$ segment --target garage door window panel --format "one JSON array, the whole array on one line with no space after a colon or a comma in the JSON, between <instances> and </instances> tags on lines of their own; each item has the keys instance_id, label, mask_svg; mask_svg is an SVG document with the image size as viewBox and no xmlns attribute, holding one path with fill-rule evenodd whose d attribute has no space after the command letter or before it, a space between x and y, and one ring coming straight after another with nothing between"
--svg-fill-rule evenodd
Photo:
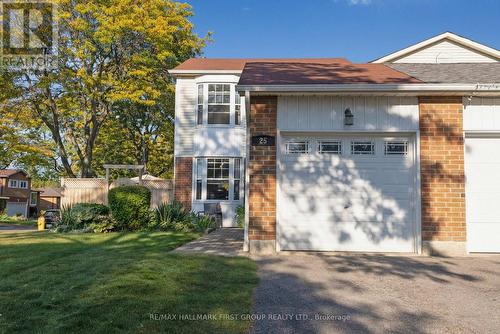
<instances>
[{"instance_id":1,"label":"garage door window panel","mask_svg":"<svg viewBox=\"0 0 500 334\"><path fill-rule=\"evenodd\" d=\"M351 154L354 155L374 155L375 153L375 143L372 141L352 141L351 144Z\"/></svg>"},{"instance_id":2,"label":"garage door window panel","mask_svg":"<svg viewBox=\"0 0 500 334\"><path fill-rule=\"evenodd\" d=\"M298 154L307 154L309 151L309 142L307 141L288 141L285 146L285 148L286 154L291 154L289 155Z\"/></svg>"},{"instance_id":3,"label":"garage door window panel","mask_svg":"<svg viewBox=\"0 0 500 334\"><path fill-rule=\"evenodd\" d=\"M407 155L408 151L408 142L406 141L385 141L384 144L384 154L387 155Z\"/></svg>"},{"instance_id":4,"label":"garage door window panel","mask_svg":"<svg viewBox=\"0 0 500 334\"><path fill-rule=\"evenodd\" d=\"M342 145L340 141L319 141L318 144L318 153L323 154L335 154L340 155L342 152Z\"/></svg>"}]
</instances>

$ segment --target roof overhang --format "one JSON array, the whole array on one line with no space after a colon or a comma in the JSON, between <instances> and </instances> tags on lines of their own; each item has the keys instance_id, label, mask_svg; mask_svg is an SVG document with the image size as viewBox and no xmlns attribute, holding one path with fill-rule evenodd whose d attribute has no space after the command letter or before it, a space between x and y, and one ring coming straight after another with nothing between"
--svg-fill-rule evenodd
<instances>
[{"instance_id":1,"label":"roof overhang","mask_svg":"<svg viewBox=\"0 0 500 334\"><path fill-rule=\"evenodd\" d=\"M464 46L496 59L500 61L500 51L489 47L471 40L455 34L450 32L446 32L408 47L395 52L374 60L370 63L381 63L390 62L417 51L435 43L437 43L443 40L448 40Z\"/></svg>"},{"instance_id":2,"label":"roof overhang","mask_svg":"<svg viewBox=\"0 0 500 334\"><path fill-rule=\"evenodd\" d=\"M394 94L417 95L485 95L500 96L500 84L493 83L491 84L346 84L324 85L237 85L236 89L241 92L248 91L255 95L274 94L304 93L337 94Z\"/></svg>"},{"instance_id":3,"label":"roof overhang","mask_svg":"<svg viewBox=\"0 0 500 334\"><path fill-rule=\"evenodd\" d=\"M179 70L171 69L173 70L168 70L168 73L175 77L186 76L208 75L213 74L231 74L240 75L242 72L242 70Z\"/></svg>"}]
</instances>

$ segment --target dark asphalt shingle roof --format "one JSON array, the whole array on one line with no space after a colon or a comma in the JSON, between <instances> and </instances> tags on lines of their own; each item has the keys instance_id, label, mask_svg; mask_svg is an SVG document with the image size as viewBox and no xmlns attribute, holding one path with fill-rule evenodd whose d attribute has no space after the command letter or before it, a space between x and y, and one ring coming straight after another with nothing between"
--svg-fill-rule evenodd
<instances>
[{"instance_id":1,"label":"dark asphalt shingle roof","mask_svg":"<svg viewBox=\"0 0 500 334\"><path fill-rule=\"evenodd\" d=\"M316 63L324 64L339 63L347 64L351 62L343 58L291 58L257 58L253 59L239 58L190 58L172 70L191 70L195 71L200 70L243 70L246 64L250 62L256 63L257 62L291 63L307 63L312 61Z\"/></svg>"},{"instance_id":2,"label":"dark asphalt shingle roof","mask_svg":"<svg viewBox=\"0 0 500 334\"><path fill-rule=\"evenodd\" d=\"M42 192L40 196L43 197L61 197L62 189L63 188L41 188L40 191Z\"/></svg>"},{"instance_id":3,"label":"dark asphalt shingle roof","mask_svg":"<svg viewBox=\"0 0 500 334\"><path fill-rule=\"evenodd\" d=\"M399 63L386 63L385 65L390 67L398 71L403 72L426 83L500 83L500 62L498 63L461 63L439 64L421 64Z\"/></svg>"},{"instance_id":4,"label":"dark asphalt shingle roof","mask_svg":"<svg viewBox=\"0 0 500 334\"><path fill-rule=\"evenodd\" d=\"M311 59L306 61L296 62L291 61L287 62L278 62L274 61L266 62L247 62L244 68L239 81L238 85L287 85L330 84L379 84L398 83L402 84L419 83L422 82L400 71L395 70L383 64L359 64L334 62L330 63L322 63Z\"/></svg>"}]
</instances>

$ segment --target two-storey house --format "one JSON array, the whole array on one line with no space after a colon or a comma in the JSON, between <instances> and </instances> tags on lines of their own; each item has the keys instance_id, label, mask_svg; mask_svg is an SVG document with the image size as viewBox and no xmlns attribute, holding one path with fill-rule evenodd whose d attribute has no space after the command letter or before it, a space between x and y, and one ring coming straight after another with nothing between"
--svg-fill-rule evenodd
<instances>
[{"instance_id":1,"label":"two-storey house","mask_svg":"<svg viewBox=\"0 0 500 334\"><path fill-rule=\"evenodd\" d=\"M26 217L36 215L38 210L37 208L39 201L39 191L33 190L31 188L31 179L25 171L14 169L4 169L0 171L0 198L5 204L5 213L9 216L19 216Z\"/></svg>"},{"instance_id":2,"label":"two-storey house","mask_svg":"<svg viewBox=\"0 0 500 334\"><path fill-rule=\"evenodd\" d=\"M169 72L176 78L175 157L175 198L193 211L203 211L207 203L221 203L225 227L234 226L234 213L237 206L246 205L245 249L255 253L287 250L342 251L461 254L477 252L500 252L500 152L500 51L452 33L447 32L368 63L357 64L342 58L307 59L190 59Z\"/></svg>"}]
</instances>

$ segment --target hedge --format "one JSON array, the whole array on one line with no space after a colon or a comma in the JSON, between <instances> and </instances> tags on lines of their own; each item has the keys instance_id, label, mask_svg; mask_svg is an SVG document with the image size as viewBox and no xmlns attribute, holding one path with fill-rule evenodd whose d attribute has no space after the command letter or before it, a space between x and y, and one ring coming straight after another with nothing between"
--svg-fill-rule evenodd
<instances>
[{"instance_id":1,"label":"hedge","mask_svg":"<svg viewBox=\"0 0 500 334\"><path fill-rule=\"evenodd\" d=\"M151 194L150 190L142 186L121 186L110 190L108 194L108 202L113 218L117 222L119 229L126 230L138 230L144 228L146 228L150 220L150 206Z\"/></svg>"}]
</instances>

